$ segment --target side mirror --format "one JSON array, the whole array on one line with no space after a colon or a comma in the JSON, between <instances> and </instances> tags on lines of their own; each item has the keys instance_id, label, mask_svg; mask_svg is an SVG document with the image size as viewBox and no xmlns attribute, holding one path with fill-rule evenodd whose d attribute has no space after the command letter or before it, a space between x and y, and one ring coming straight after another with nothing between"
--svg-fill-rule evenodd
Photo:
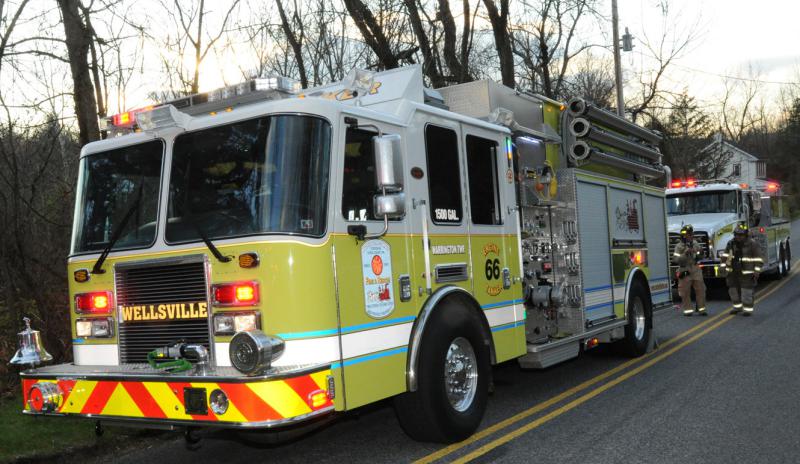
<instances>
[{"instance_id":1,"label":"side mirror","mask_svg":"<svg viewBox=\"0 0 800 464\"><path fill-rule=\"evenodd\" d=\"M399 191L403 189L402 176L401 149L401 137L395 134L387 135L373 137L375 159L376 185L380 189Z\"/></svg>"},{"instance_id":2,"label":"side mirror","mask_svg":"<svg viewBox=\"0 0 800 464\"><path fill-rule=\"evenodd\" d=\"M395 194L379 195L374 196L373 201L373 205L376 217L397 218L404 216L405 212L405 193L393 193Z\"/></svg>"}]
</instances>

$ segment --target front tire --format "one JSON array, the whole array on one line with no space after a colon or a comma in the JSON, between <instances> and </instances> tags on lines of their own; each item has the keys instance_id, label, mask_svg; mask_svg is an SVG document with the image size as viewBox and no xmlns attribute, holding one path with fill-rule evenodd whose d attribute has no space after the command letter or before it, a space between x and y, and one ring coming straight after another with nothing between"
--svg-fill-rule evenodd
<instances>
[{"instance_id":1,"label":"front tire","mask_svg":"<svg viewBox=\"0 0 800 464\"><path fill-rule=\"evenodd\" d=\"M628 300L628 323L625 327L625 337L623 341L623 345L627 354L632 357L639 357L646 353L650 342L652 323L652 313L651 302L648 294L639 280L632 283Z\"/></svg>"},{"instance_id":2,"label":"front tire","mask_svg":"<svg viewBox=\"0 0 800 464\"><path fill-rule=\"evenodd\" d=\"M476 314L463 306L450 302L443 307L437 308L422 336L418 370L418 391L405 393L395 397L395 409L402 428L413 440L450 443L463 440L472 434L478 427L485 411L488 396L490 369L490 355L481 330L481 322Z\"/></svg>"},{"instance_id":3,"label":"front tire","mask_svg":"<svg viewBox=\"0 0 800 464\"><path fill-rule=\"evenodd\" d=\"M785 247L785 259L786 259L784 267L787 275L790 273L791 269L791 249L789 243L787 239L787 243Z\"/></svg>"}]
</instances>

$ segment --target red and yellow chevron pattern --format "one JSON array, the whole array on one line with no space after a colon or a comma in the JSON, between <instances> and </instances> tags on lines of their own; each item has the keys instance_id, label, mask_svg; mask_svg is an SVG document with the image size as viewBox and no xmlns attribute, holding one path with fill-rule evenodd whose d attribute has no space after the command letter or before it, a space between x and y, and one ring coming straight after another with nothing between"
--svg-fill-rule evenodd
<instances>
[{"instance_id":1,"label":"red and yellow chevron pattern","mask_svg":"<svg viewBox=\"0 0 800 464\"><path fill-rule=\"evenodd\" d=\"M33 412L28 404L28 397L31 387L38 382L57 383L63 393L63 399L55 412L60 414L89 415L96 417L134 418L231 423L265 423L283 420L331 408L333 404L327 395L318 394L327 390L327 379L330 369L314 373L286 379L240 383L220 382L192 382L92 380L49 380L30 378L23 378L24 410ZM229 406L225 413L216 416L209 407L207 415L189 415L185 413L184 396L184 387L205 388L207 397L216 389L221 389L228 396ZM315 403L310 397L316 392Z\"/></svg>"}]
</instances>

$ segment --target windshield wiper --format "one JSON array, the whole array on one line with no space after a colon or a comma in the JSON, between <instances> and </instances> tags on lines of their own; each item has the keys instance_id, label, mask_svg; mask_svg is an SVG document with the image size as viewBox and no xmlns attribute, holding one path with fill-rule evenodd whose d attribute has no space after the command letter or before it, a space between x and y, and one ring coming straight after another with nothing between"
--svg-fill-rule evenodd
<instances>
[{"instance_id":1,"label":"windshield wiper","mask_svg":"<svg viewBox=\"0 0 800 464\"><path fill-rule=\"evenodd\" d=\"M225 263L230 262L232 258L228 256L223 255L219 250L208 237L207 235L197 222L194 219L192 213L189 213L187 220L190 224L196 231L204 243L215 257L221 262Z\"/></svg>"},{"instance_id":2,"label":"windshield wiper","mask_svg":"<svg viewBox=\"0 0 800 464\"><path fill-rule=\"evenodd\" d=\"M103 264L113 247L121 236L122 232L132 216L138 211L141 201L143 188L140 188L139 193L136 200L129 210L128 210L120 223L113 232L108 244L103 250L100 256L94 265L91 272L94 274L101 274L106 272L102 268Z\"/></svg>"}]
</instances>

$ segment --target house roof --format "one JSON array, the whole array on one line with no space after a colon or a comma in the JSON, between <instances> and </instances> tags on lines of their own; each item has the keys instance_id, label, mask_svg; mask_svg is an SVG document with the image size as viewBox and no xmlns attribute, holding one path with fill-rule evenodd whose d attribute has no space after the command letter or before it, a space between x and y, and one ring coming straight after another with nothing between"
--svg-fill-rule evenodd
<instances>
[{"instance_id":1,"label":"house roof","mask_svg":"<svg viewBox=\"0 0 800 464\"><path fill-rule=\"evenodd\" d=\"M737 147L731 142L724 139L718 134L716 134L712 142L704 148L700 150L700 154L711 150L717 147L727 150L744 157L749 161L759 161L760 158Z\"/></svg>"}]
</instances>

